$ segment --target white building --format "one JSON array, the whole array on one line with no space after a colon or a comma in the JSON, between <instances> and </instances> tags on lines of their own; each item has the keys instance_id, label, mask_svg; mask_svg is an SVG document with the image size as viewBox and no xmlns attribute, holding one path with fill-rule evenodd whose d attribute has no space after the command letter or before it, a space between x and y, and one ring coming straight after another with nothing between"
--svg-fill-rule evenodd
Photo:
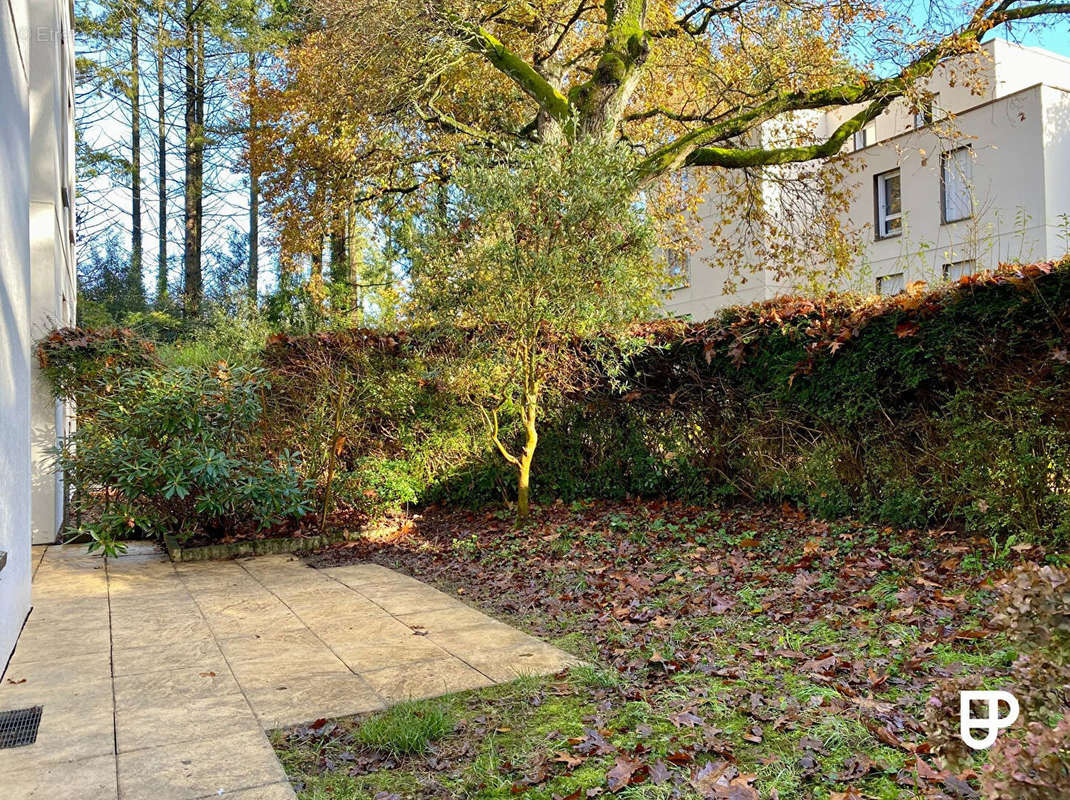
<instances>
[{"instance_id":1,"label":"white building","mask_svg":"<svg viewBox=\"0 0 1070 800\"><path fill-rule=\"evenodd\" d=\"M66 408L53 402L42 378L36 374L33 342L54 325L73 325L75 311L73 79L74 63L71 8L67 0L0 0L0 164L0 673L6 664L30 607L31 543L55 541L63 516L64 491L49 462L49 452L68 428Z\"/></svg>"},{"instance_id":2,"label":"white building","mask_svg":"<svg viewBox=\"0 0 1070 800\"><path fill-rule=\"evenodd\" d=\"M1059 258L1070 250L1070 58L994 38L983 46L984 57L972 59L971 66L941 66L926 83L926 96L932 100L915 113L907 100L897 100L848 144L848 170L841 182L851 192L845 224L862 238L862 255L843 288L872 293L898 293L911 281L939 282L1009 262L1025 263ZM727 272L707 265L712 249L707 237L699 236L700 249L679 264L680 284L666 304L668 312L703 320L727 305L759 301L792 291L790 285L760 264L744 285L729 295L724 290ZM817 137L826 136L861 109L861 105L814 113L810 122ZM705 201L702 213L708 220L718 213L716 196ZM964 80L968 74L981 81L980 95Z\"/></svg>"}]
</instances>

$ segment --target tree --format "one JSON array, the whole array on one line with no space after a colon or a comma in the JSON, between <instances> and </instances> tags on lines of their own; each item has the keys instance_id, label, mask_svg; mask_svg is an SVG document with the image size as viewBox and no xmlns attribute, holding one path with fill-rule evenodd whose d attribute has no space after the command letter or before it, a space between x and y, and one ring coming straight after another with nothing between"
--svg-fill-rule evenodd
<instances>
[{"instance_id":1,"label":"tree","mask_svg":"<svg viewBox=\"0 0 1070 800\"><path fill-rule=\"evenodd\" d=\"M130 41L130 66L128 88L131 111L131 154L130 169L131 191L131 258L130 273L140 286L142 282L143 242L142 226L141 129L139 35L141 11L140 0L130 0L129 19Z\"/></svg>"},{"instance_id":2,"label":"tree","mask_svg":"<svg viewBox=\"0 0 1070 800\"><path fill-rule=\"evenodd\" d=\"M303 48L320 48L342 86L336 96L351 103L353 129L366 140L386 139L387 143L357 165L357 180L403 168L418 181L434 181L436 164L450 161L451 143L501 152L536 142L624 142L637 153L635 183L659 226L663 246L685 237L686 227L673 220L691 216L709 181L719 181L741 199L727 203L731 230L762 238L778 223L754 187L761 176L823 190L828 187L811 168L784 169L836 156L846 141L897 99L920 104L924 78L953 58L966 65L978 58L980 39L1005 24L1070 13L1070 3L980 0L965 11L930 5L933 23L919 24L912 19L913 6L892 0L804 2L800 0L605 0L544 0L482 4L440 0L407 3L372 0L316 0L328 27L305 41ZM828 231L795 228L796 236L808 237L795 256L809 263L823 235L838 237L836 210L844 201L830 193L813 215ZM805 119L811 111L850 108L842 124L828 132L819 131ZM408 185L379 182L380 191L409 189Z\"/></svg>"},{"instance_id":3,"label":"tree","mask_svg":"<svg viewBox=\"0 0 1070 800\"><path fill-rule=\"evenodd\" d=\"M202 256L203 213L204 125L204 23L200 16L202 7L191 0L185 0L184 33L184 106L185 138L184 242L183 263L184 267L183 308L186 316L196 316L203 297Z\"/></svg>"},{"instance_id":4,"label":"tree","mask_svg":"<svg viewBox=\"0 0 1070 800\"><path fill-rule=\"evenodd\" d=\"M583 337L616 345L629 325L655 308L664 273L651 259L652 231L639 206L630 200L635 193L633 164L623 148L578 142L566 148L545 144L516 153L506 167L494 161L471 160L462 164L454 176L454 188L434 224L418 238L411 272L412 316L428 340L444 337L444 369L461 395L480 409L495 447L517 471L518 516L523 519L529 515L531 463L537 447L539 417L547 393L566 390L575 376L575 343ZM518 447L511 447L502 428L503 414L516 416L521 430Z\"/></svg>"}]
</instances>

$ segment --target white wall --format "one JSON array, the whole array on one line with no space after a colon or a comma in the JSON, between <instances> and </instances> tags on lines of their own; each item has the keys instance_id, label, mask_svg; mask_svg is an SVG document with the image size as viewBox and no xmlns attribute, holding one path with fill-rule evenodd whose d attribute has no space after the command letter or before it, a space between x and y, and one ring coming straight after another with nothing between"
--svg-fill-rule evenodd
<instances>
[{"instance_id":1,"label":"white wall","mask_svg":"<svg viewBox=\"0 0 1070 800\"><path fill-rule=\"evenodd\" d=\"M915 131L910 105L899 100L875 122L877 143L846 155L851 167L844 182L853 192L844 226L859 233L864 250L850 279L842 287L873 293L878 276L903 272L905 280L942 281L944 264L973 259L978 269L995 268L1000 262L1025 262L1059 258L1070 250L1070 92L1070 59L996 39L985 45L985 55L967 68L940 67L928 86L939 93L940 106L953 117ZM769 299L792 289L767 268L751 272L746 283L733 293L725 294L726 272L706 266L712 255L709 237L699 233L699 251L692 255L690 284L672 293L664 306L667 312L704 320L724 306ZM972 147L973 218L944 225L941 216L940 153L965 145ZM902 236L877 241L874 235L874 175L898 168L901 174L904 227ZM847 108L831 112L812 122L816 136L825 136L858 109ZM701 215L708 221L730 218L734 209L722 207L727 201L715 192L703 204ZM960 82L967 71L985 78L980 94ZM743 254L745 262L758 263L753 254Z\"/></svg>"},{"instance_id":2,"label":"white wall","mask_svg":"<svg viewBox=\"0 0 1070 800\"><path fill-rule=\"evenodd\" d=\"M856 152L849 157L860 167L851 177L852 198L848 215L851 225L861 229L866 246L865 255L849 288L874 292L876 276L903 272L906 280L942 280L942 264L974 259L978 269L995 268L1000 262L1041 260L1048 257L1045 160L1044 153L1042 87L1036 86L963 113L955 121L960 135L950 140L930 129L923 129ZM941 214L941 153L964 145L972 148L973 218L944 225ZM898 168L900 172L903 213L903 235L877 240L874 231L874 175Z\"/></svg>"},{"instance_id":3,"label":"white wall","mask_svg":"<svg viewBox=\"0 0 1070 800\"><path fill-rule=\"evenodd\" d=\"M0 0L0 185L0 550L7 551L7 565L0 573L0 668L5 666L30 606L30 444L27 432L30 427L30 311L29 197L28 46L28 0Z\"/></svg>"},{"instance_id":4,"label":"white wall","mask_svg":"<svg viewBox=\"0 0 1070 800\"><path fill-rule=\"evenodd\" d=\"M74 255L69 231L73 230L73 162L72 121L73 51L65 0L35 0L31 42L29 107L31 132L30 209L31 269L32 274L31 335L35 341L56 326L73 325L76 301ZM54 472L52 451L67 430L69 418L74 419L65 406L52 400L48 384L34 362L32 368L32 458L33 470L32 535L34 543L55 542L64 514L63 476Z\"/></svg>"}]
</instances>

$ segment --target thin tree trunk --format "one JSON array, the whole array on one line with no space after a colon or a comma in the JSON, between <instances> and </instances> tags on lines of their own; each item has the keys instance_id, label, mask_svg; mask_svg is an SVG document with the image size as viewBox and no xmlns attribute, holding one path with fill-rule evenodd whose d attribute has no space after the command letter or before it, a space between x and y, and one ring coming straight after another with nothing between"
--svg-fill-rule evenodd
<instances>
[{"instance_id":1,"label":"thin tree trunk","mask_svg":"<svg viewBox=\"0 0 1070 800\"><path fill-rule=\"evenodd\" d=\"M200 61L202 39L198 34L199 25L194 18L194 6L192 0L186 0L185 32L185 71L184 78L185 100L185 142L184 247L184 310L187 316L197 316L203 293L201 262L201 198L203 187L203 166L202 157L203 137L200 125L203 95L199 78L202 73Z\"/></svg>"},{"instance_id":2,"label":"thin tree trunk","mask_svg":"<svg viewBox=\"0 0 1070 800\"><path fill-rule=\"evenodd\" d=\"M348 300L351 320L356 322L362 314L362 302L360 294L361 256L360 238L356 205L355 201L351 201L347 209L346 220L346 247Z\"/></svg>"},{"instance_id":3,"label":"thin tree trunk","mask_svg":"<svg viewBox=\"0 0 1070 800\"><path fill-rule=\"evenodd\" d=\"M130 289L133 294L131 300L144 297L142 269L143 259L143 236L141 208L141 139L139 37L140 9L138 0L131 0L130 33L130 71L131 135L131 206L132 228L130 274Z\"/></svg>"},{"instance_id":4,"label":"thin tree trunk","mask_svg":"<svg viewBox=\"0 0 1070 800\"><path fill-rule=\"evenodd\" d=\"M255 305L258 295L258 267L259 245L258 221L259 211L259 175L252 152L257 136L255 109L256 86L257 76L257 57L250 47L249 57L249 139L250 161L249 190L249 236L247 286L249 298Z\"/></svg>"},{"instance_id":5,"label":"thin tree trunk","mask_svg":"<svg viewBox=\"0 0 1070 800\"><path fill-rule=\"evenodd\" d=\"M157 128L158 174L157 178L158 228L158 255L156 289L157 306L167 297L168 288L167 241L167 188L165 106L165 84L164 71L165 49L165 8L163 0L157 0L157 11L156 75L157 79Z\"/></svg>"},{"instance_id":6,"label":"thin tree trunk","mask_svg":"<svg viewBox=\"0 0 1070 800\"><path fill-rule=\"evenodd\" d=\"M524 405L522 414L525 430L525 444L519 459L518 470L518 495L517 512L518 520L526 520L530 514L530 478L531 466L538 442L538 436L536 424L538 405L538 396L534 390L530 390L525 393Z\"/></svg>"},{"instance_id":7,"label":"thin tree trunk","mask_svg":"<svg viewBox=\"0 0 1070 800\"><path fill-rule=\"evenodd\" d=\"M330 265L329 270L332 283L344 285L348 274L348 262L346 256L346 220L344 211L335 211L331 221L329 236L329 251Z\"/></svg>"}]
</instances>

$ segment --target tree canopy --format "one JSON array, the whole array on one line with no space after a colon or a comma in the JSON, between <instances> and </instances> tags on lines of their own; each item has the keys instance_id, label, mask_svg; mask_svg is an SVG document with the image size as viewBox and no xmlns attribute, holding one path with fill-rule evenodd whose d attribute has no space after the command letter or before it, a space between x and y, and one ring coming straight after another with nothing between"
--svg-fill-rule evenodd
<instances>
[{"instance_id":1,"label":"tree canopy","mask_svg":"<svg viewBox=\"0 0 1070 800\"><path fill-rule=\"evenodd\" d=\"M621 143L635 152L636 184L658 226L662 247L689 247L699 204L713 183L736 196L726 223L711 226L719 232L748 236L781 264L852 257L837 215L846 201L830 172L810 166L835 157L847 140L899 98L921 105L919 82L944 62L981 64L980 40L1002 25L1070 12L1070 4L988 0L957 10L930 5L929 19L918 21L912 5L894 0L743 0L668 2L664 0L510 0L489 4L458 0L313 0L318 26L288 53L282 67L260 91L269 144L263 151L268 206L282 227L307 236L331 196L406 204L449 177L460 151L477 149L499 154L540 142L567 143L588 139L605 145ZM809 189L807 221L773 219L756 184L770 176L793 190ZM846 107L850 114L829 134L818 137L805 114ZM765 123L778 120L774 135Z\"/></svg>"}]
</instances>

